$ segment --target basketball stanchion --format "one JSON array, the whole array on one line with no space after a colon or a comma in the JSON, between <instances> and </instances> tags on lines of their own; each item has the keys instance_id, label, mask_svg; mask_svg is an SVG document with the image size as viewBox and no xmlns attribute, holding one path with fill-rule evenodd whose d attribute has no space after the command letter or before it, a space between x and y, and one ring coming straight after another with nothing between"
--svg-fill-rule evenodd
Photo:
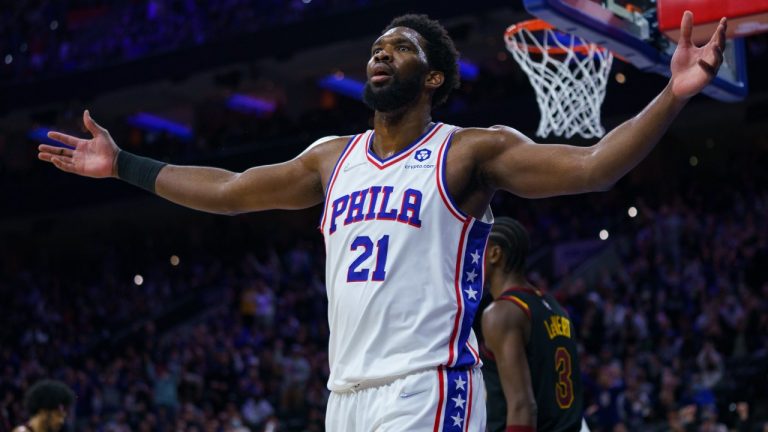
<instances>
[{"instance_id":1,"label":"basketball stanchion","mask_svg":"<svg viewBox=\"0 0 768 432\"><path fill-rule=\"evenodd\" d=\"M536 135L545 137L551 134L568 138L578 134L585 138L601 137L605 132L600 121L600 108L605 96L606 86L613 59L611 52L603 47L586 41L578 36L562 32L540 19L534 19L510 26L505 33L506 46L528 77L535 90L541 116Z\"/></svg>"}]
</instances>

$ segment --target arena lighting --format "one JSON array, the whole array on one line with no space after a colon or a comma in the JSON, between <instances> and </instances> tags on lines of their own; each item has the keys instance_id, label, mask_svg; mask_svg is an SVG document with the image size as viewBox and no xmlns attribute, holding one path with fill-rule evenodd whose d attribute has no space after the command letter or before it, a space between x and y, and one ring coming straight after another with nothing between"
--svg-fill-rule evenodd
<instances>
[{"instance_id":1,"label":"arena lighting","mask_svg":"<svg viewBox=\"0 0 768 432\"><path fill-rule=\"evenodd\" d=\"M604 230L601 230L599 234L599 238L602 240L607 240L609 236L609 234L607 230L603 229Z\"/></svg>"},{"instance_id":2,"label":"arena lighting","mask_svg":"<svg viewBox=\"0 0 768 432\"><path fill-rule=\"evenodd\" d=\"M633 206L628 209L628 213L629 217L633 218L637 216L638 212L637 209Z\"/></svg>"},{"instance_id":3,"label":"arena lighting","mask_svg":"<svg viewBox=\"0 0 768 432\"><path fill-rule=\"evenodd\" d=\"M139 113L132 116L128 117L127 122L131 125L140 129L152 132L164 132L186 141L193 139L193 134L191 128L185 125L161 117L156 115L145 113Z\"/></svg>"},{"instance_id":4,"label":"arena lighting","mask_svg":"<svg viewBox=\"0 0 768 432\"><path fill-rule=\"evenodd\" d=\"M342 74L336 74L328 75L318 80L318 84L320 87L334 92L357 100L362 101L362 95L364 87L364 83L360 81L346 77Z\"/></svg>"},{"instance_id":5,"label":"arena lighting","mask_svg":"<svg viewBox=\"0 0 768 432\"><path fill-rule=\"evenodd\" d=\"M273 101L237 93L229 97L226 103L227 107L232 110L247 114L253 114L261 116L267 115L273 113L276 108L276 103Z\"/></svg>"},{"instance_id":6,"label":"arena lighting","mask_svg":"<svg viewBox=\"0 0 768 432\"><path fill-rule=\"evenodd\" d=\"M170 258L170 262L172 266L178 266L180 263L180 258L176 255L172 255Z\"/></svg>"},{"instance_id":7,"label":"arena lighting","mask_svg":"<svg viewBox=\"0 0 768 432\"><path fill-rule=\"evenodd\" d=\"M58 147L69 148L73 148L51 139L46 135L52 130L45 127L38 127L28 132L27 137L31 140L35 142L54 146Z\"/></svg>"},{"instance_id":8,"label":"arena lighting","mask_svg":"<svg viewBox=\"0 0 768 432\"><path fill-rule=\"evenodd\" d=\"M473 63L462 58L459 62L459 70L461 79L469 81L473 81L477 79L479 75L479 67Z\"/></svg>"},{"instance_id":9,"label":"arena lighting","mask_svg":"<svg viewBox=\"0 0 768 432\"><path fill-rule=\"evenodd\" d=\"M137 274L136 276L135 274L133 281L135 285L140 286L142 285L144 281L143 277L139 274Z\"/></svg>"}]
</instances>

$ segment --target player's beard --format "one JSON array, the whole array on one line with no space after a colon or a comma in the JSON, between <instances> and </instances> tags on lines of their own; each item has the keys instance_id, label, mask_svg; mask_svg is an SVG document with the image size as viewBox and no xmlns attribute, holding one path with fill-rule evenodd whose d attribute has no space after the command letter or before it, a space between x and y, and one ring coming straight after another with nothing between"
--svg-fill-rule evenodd
<instances>
[{"instance_id":1,"label":"player's beard","mask_svg":"<svg viewBox=\"0 0 768 432\"><path fill-rule=\"evenodd\" d=\"M416 100L421 92L424 73L414 73L412 76L402 79L396 74L391 76L390 82L378 87L373 86L369 79L365 85L363 95L363 100L370 108L380 112L390 112L402 108Z\"/></svg>"}]
</instances>

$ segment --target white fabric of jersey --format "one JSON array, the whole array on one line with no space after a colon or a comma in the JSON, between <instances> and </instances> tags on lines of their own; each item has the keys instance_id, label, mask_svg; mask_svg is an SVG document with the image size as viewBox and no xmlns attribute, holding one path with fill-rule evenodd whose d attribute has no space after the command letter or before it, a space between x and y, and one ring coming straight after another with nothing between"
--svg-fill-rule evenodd
<instances>
[{"instance_id":1,"label":"white fabric of jersey","mask_svg":"<svg viewBox=\"0 0 768 432\"><path fill-rule=\"evenodd\" d=\"M414 373L380 386L342 393L332 392L329 397L325 422L325 430L337 432L392 432L415 431L464 432L481 432L486 430L485 387L480 367L450 371L442 368Z\"/></svg>"},{"instance_id":2,"label":"white fabric of jersey","mask_svg":"<svg viewBox=\"0 0 768 432\"><path fill-rule=\"evenodd\" d=\"M471 325L483 292L483 259L492 222L490 208L482 221L462 213L451 200L445 185L445 158L456 127L436 122L421 138L389 158L381 159L370 150L375 134L370 130L352 137L339 158L327 186L326 199L320 228L324 235L327 256L326 277L329 306L330 341L329 346L330 376L327 387L333 391L343 391L422 370L444 366L454 368L480 365L477 343Z\"/></svg>"}]
</instances>

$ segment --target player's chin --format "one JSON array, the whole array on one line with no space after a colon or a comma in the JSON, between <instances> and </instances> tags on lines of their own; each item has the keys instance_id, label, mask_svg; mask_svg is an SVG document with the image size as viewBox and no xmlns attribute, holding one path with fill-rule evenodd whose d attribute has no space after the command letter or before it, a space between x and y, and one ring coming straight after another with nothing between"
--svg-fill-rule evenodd
<instances>
[{"instance_id":1,"label":"player's chin","mask_svg":"<svg viewBox=\"0 0 768 432\"><path fill-rule=\"evenodd\" d=\"M392 76L386 76L378 75L380 76L375 76L368 79L368 83L371 88L378 89L388 87L393 81Z\"/></svg>"}]
</instances>

